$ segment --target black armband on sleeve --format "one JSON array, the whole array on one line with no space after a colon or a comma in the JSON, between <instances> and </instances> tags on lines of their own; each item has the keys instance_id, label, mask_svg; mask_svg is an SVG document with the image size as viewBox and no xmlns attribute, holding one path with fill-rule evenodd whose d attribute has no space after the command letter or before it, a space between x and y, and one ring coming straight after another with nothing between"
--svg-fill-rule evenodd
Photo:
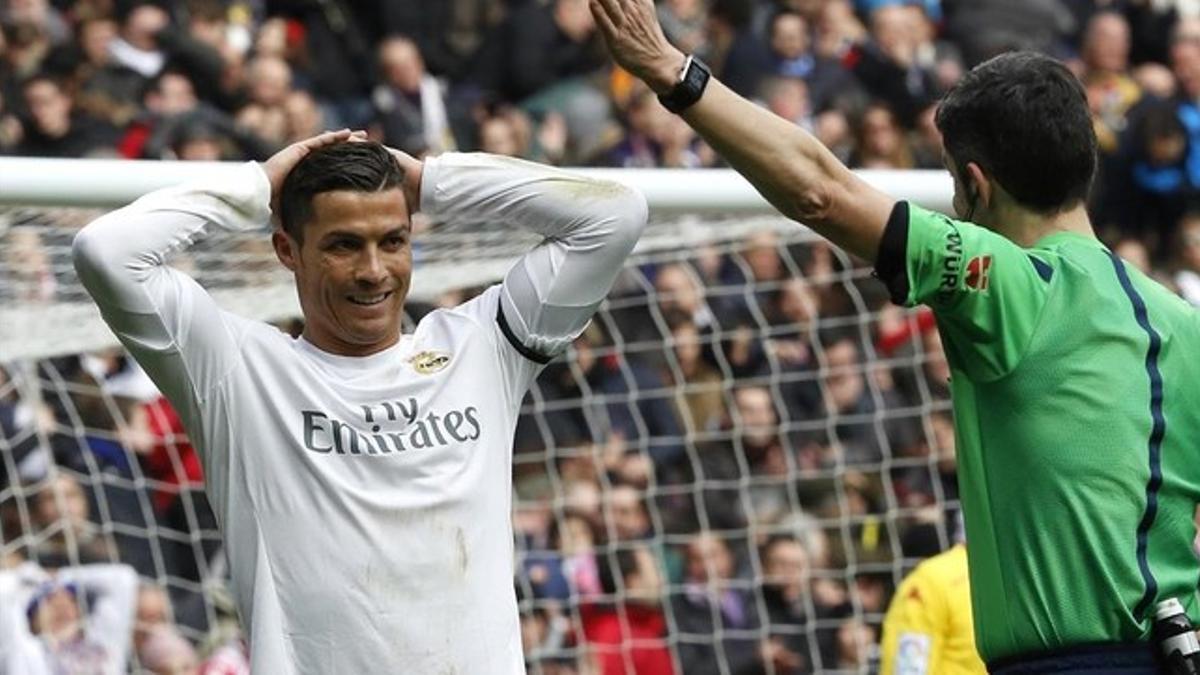
<instances>
[{"instance_id":1,"label":"black armband on sleeve","mask_svg":"<svg viewBox=\"0 0 1200 675\"><path fill-rule=\"evenodd\" d=\"M898 305L904 305L908 297L910 284L907 275L907 245L909 221L909 204L905 201L900 201L895 204L884 230L880 243L875 265L875 276L881 280L888 289L891 301Z\"/></svg>"},{"instance_id":2,"label":"black armband on sleeve","mask_svg":"<svg viewBox=\"0 0 1200 675\"><path fill-rule=\"evenodd\" d=\"M498 303L497 318L497 322L502 333L508 341L519 354L529 360L542 365L548 364L554 357L542 354L530 348L522 343L513 332L504 314L502 303Z\"/></svg>"}]
</instances>

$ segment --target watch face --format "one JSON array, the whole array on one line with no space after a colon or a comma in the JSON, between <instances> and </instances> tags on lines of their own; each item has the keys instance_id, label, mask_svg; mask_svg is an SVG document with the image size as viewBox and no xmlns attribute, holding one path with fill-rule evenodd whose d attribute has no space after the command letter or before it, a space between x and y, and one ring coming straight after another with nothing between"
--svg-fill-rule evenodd
<instances>
[{"instance_id":1,"label":"watch face","mask_svg":"<svg viewBox=\"0 0 1200 675\"><path fill-rule=\"evenodd\" d=\"M659 97L663 105L672 112L677 114L693 104L701 97L710 77L710 72L706 64L694 57L689 57L686 63L686 69L680 82L668 93Z\"/></svg>"}]
</instances>

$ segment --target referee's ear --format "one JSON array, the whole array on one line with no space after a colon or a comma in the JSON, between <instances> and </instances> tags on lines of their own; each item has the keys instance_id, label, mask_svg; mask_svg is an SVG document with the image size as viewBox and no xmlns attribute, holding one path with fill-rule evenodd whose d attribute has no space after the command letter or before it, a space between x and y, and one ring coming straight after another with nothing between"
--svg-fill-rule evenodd
<instances>
[{"instance_id":1,"label":"referee's ear","mask_svg":"<svg viewBox=\"0 0 1200 675\"><path fill-rule=\"evenodd\" d=\"M272 243L278 260L290 271L294 273L296 271L297 261L299 254L299 248L296 242L285 232L277 227L272 234Z\"/></svg>"},{"instance_id":2,"label":"referee's ear","mask_svg":"<svg viewBox=\"0 0 1200 675\"><path fill-rule=\"evenodd\" d=\"M973 161L966 164L964 177L970 194L975 195L971 198L977 201L976 209L986 209L990 207L994 196L993 186L991 181L980 165Z\"/></svg>"}]
</instances>

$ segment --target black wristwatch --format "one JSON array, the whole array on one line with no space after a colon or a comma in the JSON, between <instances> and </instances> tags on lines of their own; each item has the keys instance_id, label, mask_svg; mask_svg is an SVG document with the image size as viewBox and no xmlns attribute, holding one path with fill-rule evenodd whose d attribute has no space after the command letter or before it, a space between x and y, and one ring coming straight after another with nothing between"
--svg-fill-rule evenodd
<instances>
[{"instance_id":1,"label":"black wristwatch","mask_svg":"<svg viewBox=\"0 0 1200 675\"><path fill-rule=\"evenodd\" d=\"M678 80L674 87L666 93L658 96L659 100L663 106L673 113L678 114L685 110L701 98L711 76L711 71L707 65L693 55L688 55L681 70Z\"/></svg>"}]
</instances>

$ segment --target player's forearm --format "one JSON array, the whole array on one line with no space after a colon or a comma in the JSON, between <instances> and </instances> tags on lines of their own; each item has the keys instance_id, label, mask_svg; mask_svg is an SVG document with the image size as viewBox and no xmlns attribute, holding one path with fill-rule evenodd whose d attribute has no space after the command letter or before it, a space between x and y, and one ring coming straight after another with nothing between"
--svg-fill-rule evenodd
<instances>
[{"instance_id":1,"label":"player's forearm","mask_svg":"<svg viewBox=\"0 0 1200 675\"><path fill-rule=\"evenodd\" d=\"M559 169L521 160L478 153L449 153L426 162L422 182L421 209L436 220L478 224L482 227L508 226L530 230L555 243L567 256L573 266L583 266L593 275L582 297L571 297L573 303L586 304L601 299L644 229L647 210L645 199L638 191L614 182L588 178ZM568 269L567 259L559 259L554 270L564 272Z\"/></svg>"},{"instance_id":2,"label":"player's forearm","mask_svg":"<svg viewBox=\"0 0 1200 675\"><path fill-rule=\"evenodd\" d=\"M593 244L631 234L634 241L644 224L646 205L640 192L614 182L589 178L560 169L518 159L481 153L447 153L425 161L421 189L421 210L436 220L475 223L485 226L499 224L531 230L547 238L586 241Z\"/></svg>"},{"instance_id":3,"label":"player's forearm","mask_svg":"<svg viewBox=\"0 0 1200 675\"><path fill-rule=\"evenodd\" d=\"M421 209L439 220L474 223L488 228L499 224L532 230L545 237L542 243L529 252L506 274L501 301L502 312L514 336L525 346L547 357L561 352L585 325L609 290L645 226L647 210L645 199L639 192L616 183L585 178L561 170L522 161L483 155L449 154L427 162L423 171Z\"/></svg>"},{"instance_id":4,"label":"player's forearm","mask_svg":"<svg viewBox=\"0 0 1200 675\"><path fill-rule=\"evenodd\" d=\"M714 78L709 83L701 99L683 112L682 116L730 165L740 173L774 206L786 216L807 225L839 246L868 260L874 260L890 205L879 205L879 196L863 189L867 187L813 136L796 125L739 96ZM665 91L673 84L673 80L650 83L656 90Z\"/></svg>"},{"instance_id":5,"label":"player's forearm","mask_svg":"<svg viewBox=\"0 0 1200 675\"><path fill-rule=\"evenodd\" d=\"M249 163L233 169L219 179L186 184L152 192L127 206L103 216L87 226L76 236L73 246L73 258L80 280L102 309L112 308L130 311L153 311L146 304L145 282L164 267L167 254L184 248L205 235L213 227L230 230L244 230L262 226L268 219L270 190L265 175L257 165Z\"/></svg>"}]
</instances>

